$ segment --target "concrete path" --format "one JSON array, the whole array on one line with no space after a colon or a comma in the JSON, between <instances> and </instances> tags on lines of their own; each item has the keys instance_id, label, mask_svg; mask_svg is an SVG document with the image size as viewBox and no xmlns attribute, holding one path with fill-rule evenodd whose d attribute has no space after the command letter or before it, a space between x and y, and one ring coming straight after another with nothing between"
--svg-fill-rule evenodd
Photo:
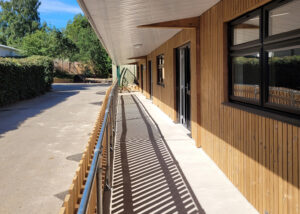
<instances>
[{"instance_id":1,"label":"concrete path","mask_svg":"<svg viewBox=\"0 0 300 214\"><path fill-rule=\"evenodd\" d=\"M190 137L190 132L181 125L173 123L164 113L149 100L139 93L129 95L125 95L120 99L118 111L116 149L115 147L114 179L112 201L112 213L188 213L227 214L258 214L254 207L249 203L232 183L227 178L211 159L205 153L202 149L197 149L194 142Z\"/></svg>"},{"instance_id":2,"label":"concrete path","mask_svg":"<svg viewBox=\"0 0 300 214\"><path fill-rule=\"evenodd\" d=\"M112 214L122 213L124 214L155 213L159 214L164 213L199 213L204 214L203 210L191 191L189 186L179 168L176 161L170 153L164 142L163 137L158 129L140 103L138 99L135 95L120 95L119 100L117 119L117 128L115 150L115 156L113 173L113 187L111 209Z\"/></svg>"},{"instance_id":3,"label":"concrete path","mask_svg":"<svg viewBox=\"0 0 300 214\"><path fill-rule=\"evenodd\" d=\"M88 141L98 114L107 89L110 85L92 84L53 84L53 91L31 100L23 101L11 106L0 109L0 203L0 213L11 214L21 213L22 214L58 213L71 183L83 151Z\"/></svg>"}]
</instances>

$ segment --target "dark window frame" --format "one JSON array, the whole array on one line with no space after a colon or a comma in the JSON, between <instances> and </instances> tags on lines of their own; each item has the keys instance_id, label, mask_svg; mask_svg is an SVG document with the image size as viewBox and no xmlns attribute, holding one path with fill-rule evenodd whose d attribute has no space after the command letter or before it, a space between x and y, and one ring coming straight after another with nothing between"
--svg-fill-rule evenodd
<instances>
[{"instance_id":1,"label":"dark window frame","mask_svg":"<svg viewBox=\"0 0 300 214\"><path fill-rule=\"evenodd\" d=\"M136 67L137 71L137 82L139 82L139 65L137 63Z\"/></svg>"},{"instance_id":2,"label":"dark window frame","mask_svg":"<svg viewBox=\"0 0 300 214\"><path fill-rule=\"evenodd\" d=\"M300 45L300 29L298 29L269 36L268 31L269 11L292 1L294 0L277 0L248 13L232 21L228 25L228 78L228 100L233 103L240 104L244 106L252 107L257 109L274 113L274 112L289 117L300 119L300 110L286 106L268 102L269 88L268 54L268 50L272 50L284 47L288 48L296 45ZM260 79L259 83L260 89L260 95L259 102L257 102L247 98L239 97L233 95L233 88L234 76L232 68L232 56L239 56L252 53L255 51L260 53ZM257 15L260 15L259 38L260 39L236 45L233 45L233 26L243 22Z\"/></svg>"},{"instance_id":3,"label":"dark window frame","mask_svg":"<svg viewBox=\"0 0 300 214\"><path fill-rule=\"evenodd\" d=\"M163 86L164 87L163 69L164 68L164 54L161 54L156 57L157 77L157 85ZM163 63L161 63L161 58L162 60L163 58L162 62L163 60Z\"/></svg>"},{"instance_id":4,"label":"dark window frame","mask_svg":"<svg viewBox=\"0 0 300 214\"><path fill-rule=\"evenodd\" d=\"M144 80L144 73L143 75L144 69L144 64L140 64L140 68L141 82L141 83L140 85L143 93L144 89L144 84L143 86Z\"/></svg>"}]
</instances>

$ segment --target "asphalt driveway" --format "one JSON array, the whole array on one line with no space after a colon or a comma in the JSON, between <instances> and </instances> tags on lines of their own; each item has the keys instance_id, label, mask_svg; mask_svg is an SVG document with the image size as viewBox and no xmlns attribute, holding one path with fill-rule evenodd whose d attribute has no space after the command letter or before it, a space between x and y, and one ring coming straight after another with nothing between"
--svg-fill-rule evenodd
<instances>
[{"instance_id":1,"label":"asphalt driveway","mask_svg":"<svg viewBox=\"0 0 300 214\"><path fill-rule=\"evenodd\" d=\"M39 97L29 100L20 102L11 106L0 108L0 213L4 213L8 214L13 213L31 214L38 213L58 213L68 189L71 183L83 151L88 141L98 114L107 89L110 86L106 84L53 84L53 91Z\"/></svg>"}]
</instances>

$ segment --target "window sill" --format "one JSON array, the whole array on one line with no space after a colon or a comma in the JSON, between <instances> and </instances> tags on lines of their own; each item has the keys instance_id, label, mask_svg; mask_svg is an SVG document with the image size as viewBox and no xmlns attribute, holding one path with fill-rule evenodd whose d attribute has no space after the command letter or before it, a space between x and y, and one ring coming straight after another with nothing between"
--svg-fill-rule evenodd
<instances>
[{"instance_id":1,"label":"window sill","mask_svg":"<svg viewBox=\"0 0 300 214\"><path fill-rule=\"evenodd\" d=\"M262 108L257 106L252 106L247 104L232 102L233 101L229 102L226 102L222 103L222 105L227 106L234 108L251 113L264 117L265 117L290 124L295 126L300 127L300 119L299 117L295 115L291 115L287 113L281 112L276 112L275 110Z\"/></svg>"}]
</instances>

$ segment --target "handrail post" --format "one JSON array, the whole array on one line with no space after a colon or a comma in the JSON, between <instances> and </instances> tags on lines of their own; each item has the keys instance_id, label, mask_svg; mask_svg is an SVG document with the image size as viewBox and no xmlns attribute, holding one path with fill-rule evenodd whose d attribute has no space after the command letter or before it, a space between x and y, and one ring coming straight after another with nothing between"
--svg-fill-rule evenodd
<instances>
[{"instance_id":1,"label":"handrail post","mask_svg":"<svg viewBox=\"0 0 300 214\"><path fill-rule=\"evenodd\" d=\"M107 157L107 170L106 183L109 188L111 188L110 178L111 176L110 169L111 171L110 150L110 142L109 129L111 121L110 117L109 115L108 122L106 129L106 135Z\"/></svg>"},{"instance_id":2,"label":"handrail post","mask_svg":"<svg viewBox=\"0 0 300 214\"><path fill-rule=\"evenodd\" d=\"M104 188L108 187L111 188L112 182L112 163L111 156L113 153L113 149L114 143L116 120L115 118L117 110L116 105L118 101L118 86L116 82L112 88L108 99L102 125L95 149L94 154L83 193L79 206L77 214L84 214L88 212L87 210L91 193L92 186L94 181L96 182L96 186L97 194L96 193L97 201L97 214L103 214L104 210L104 205L103 207L104 199ZM103 148L104 145L106 145L106 170L102 169L105 160L103 160L105 154ZM105 173L105 177L103 177L103 173Z\"/></svg>"},{"instance_id":3,"label":"handrail post","mask_svg":"<svg viewBox=\"0 0 300 214\"><path fill-rule=\"evenodd\" d=\"M109 157L110 165L110 175L109 173L110 177L109 178L110 186L112 186L112 166L111 168L112 162L111 164L112 159L111 155L113 155L113 131L114 117L113 110L114 100L112 103L110 114L110 159Z\"/></svg>"},{"instance_id":4,"label":"handrail post","mask_svg":"<svg viewBox=\"0 0 300 214\"><path fill-rule=\"evenodd\" d=\"M96 179L97 185L97 214L103 214L102 207L103 209L103 196L102 185L103 187L102 180L102 168L103 167L99 166L100 165L102 164L99 164L97 169ZM101 159L99 159L99 162L101 162Z\"/></svg>"},{"instance_id":5,"label":"handrail post","mask_svg":"<svg viewBox=\"0 0 300 214\"><path fill-rule=\"evenodd\" d=\"M114 110L112 110L113 114L113 138L115 137L116 127L116 116L117 106L116 106L118 99L118 91L116 87L114 93L113 105L112 109Z\"/></svg>"}]
</instances>

